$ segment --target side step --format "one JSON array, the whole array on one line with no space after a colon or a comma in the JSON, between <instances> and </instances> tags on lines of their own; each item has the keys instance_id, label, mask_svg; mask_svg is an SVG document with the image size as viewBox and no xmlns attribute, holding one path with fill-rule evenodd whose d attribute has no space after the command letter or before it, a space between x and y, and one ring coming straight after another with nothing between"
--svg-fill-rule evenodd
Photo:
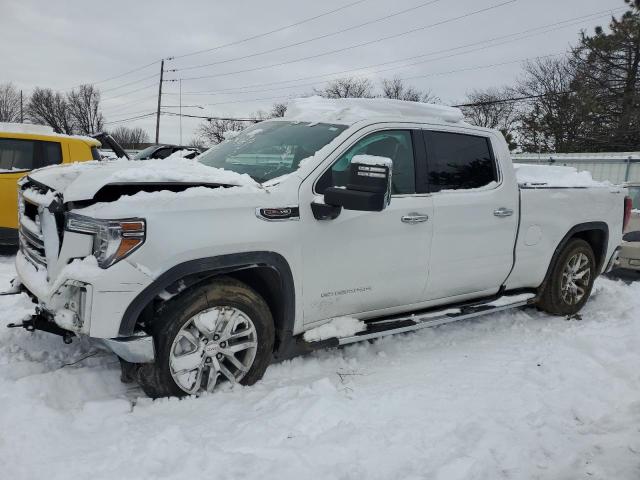
<instances>
[{"instance_id":1,"label":"side step","mask_svg":"<svg viewBox=\"0 0 640 480\"><path fill-rule=\"evenodd\" d=\"M379 338L384 336L408 332L441 325L502 311L525 306L534 303L536 295L531 293L512 295L505 295L489 301L433 311L413 314L385 319L379 319L368 321L366 330L351 336L337 338L337 345L345 345L357 342ZM316 343L325 343L325 341Z\"/></svg>"}]
</instances>

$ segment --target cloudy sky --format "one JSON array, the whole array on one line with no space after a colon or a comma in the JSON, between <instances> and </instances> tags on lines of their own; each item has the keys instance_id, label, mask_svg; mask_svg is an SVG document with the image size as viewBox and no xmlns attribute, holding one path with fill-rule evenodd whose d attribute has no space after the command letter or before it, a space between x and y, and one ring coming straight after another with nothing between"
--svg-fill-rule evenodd
<instances>
[{"instance_id":1,"label":"cloudy sky","mask_svg":"<svg viewBox=\"0 0 640 480\"><path fill-rule=\"evenodd\" d=\"M313 2L291 0L219 2L208 0L174 2L118 0L97 3L77 0L2 0L0 55L0 83L10 81L27 93L37 86L66 90L83 83L94 83L101 89L107 128L120 125L144 127L151 135L155 130L155 117L128 120L155 112L161 58L176 57L165 62L165 80L163 100L163 110L178 112L180 82L184 114L245 117L274 103L321 87L328 79L346 75L365 76L377 85L381 78L401 77L416 88L432 90L446 105L462 101L471 89L510 84L518 77L523 59L560 54L576 42L580 30L606 24L611 13L619 14L623 0L395 0L329 0ZM180 141L179 117L161 117L160 141L176 142ZM190 140L201 119L182 118L183 142Z\"/></svg>"}]
</instances>

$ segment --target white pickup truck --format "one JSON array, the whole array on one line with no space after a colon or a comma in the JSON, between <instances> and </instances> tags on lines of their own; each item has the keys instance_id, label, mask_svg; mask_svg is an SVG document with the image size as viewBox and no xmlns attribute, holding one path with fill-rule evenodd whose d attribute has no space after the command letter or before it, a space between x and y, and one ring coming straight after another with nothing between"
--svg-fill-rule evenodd
<instances>
[{"instance_id":1,"label":"white pickup truck","mask_svg":"<svg viewBox=\"0 0 640 480\"><path fill-rule=\"evenodd\" d=\"M150 397L193 394L214 390L223 381L251 384L261 378L270 362L310 351L451 322L529 304L555 315L575 315L586 302L596 276L613 266L630 205L619 187L518 180L501 133L465 124L459 109L390 100L324 100L312 98L293 101L286 117L262 122L200 155L197 160L115 161L47 168L32 173L21 183L20 242L14 291L28 293L37 304L35 314L15 326L61 334L67 342L77 334L95 338L121 357L124 378L135 378Z\"/></svg>"}]
</instances>

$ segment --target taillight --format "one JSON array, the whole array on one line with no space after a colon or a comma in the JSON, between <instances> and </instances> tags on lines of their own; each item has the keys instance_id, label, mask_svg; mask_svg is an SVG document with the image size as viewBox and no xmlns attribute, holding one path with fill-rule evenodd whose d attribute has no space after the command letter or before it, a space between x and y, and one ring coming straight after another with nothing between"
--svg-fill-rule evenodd
<instances>
[{"instance_id":1,"label":"taillight","mask_svg":"<svg viewBox=\"0 0 640 480\"><path fill-rule=\"evenodd\" d=\"M624 200L624 206L623 229L623 233L626 232L631 216L632 210L632 201L631 197L627 196L626 196Z\"/></svg>"}]
</instances>

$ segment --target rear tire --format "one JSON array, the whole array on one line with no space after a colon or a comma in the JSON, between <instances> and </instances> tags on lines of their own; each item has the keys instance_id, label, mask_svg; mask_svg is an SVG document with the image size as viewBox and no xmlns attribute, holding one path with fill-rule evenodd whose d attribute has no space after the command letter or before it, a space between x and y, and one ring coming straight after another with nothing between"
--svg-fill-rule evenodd
<instances>
[{"instance_id":1,"label":"rear tire","mask_svg":"<svg viewBox=\"0 0 640 480\"><path fill-rule=\"evenodd\" d=\"M215 391L216 387L223 381L251 385L260 379L271 361L274 342L274 322L268 305L260 295L244 283L228 277L220 277L210 283L195 287L172 300L154 321L152 328L157 357L154 363L141 365L138 371L138 383L149 397L183 396Z\"/></svg>"},{"instance_id":2,"label":"rear tire","mask_svg":"<svg viewBox=\"0 0 640 480\"><path fill-rule=\"evenodd\" d=\"M575 238L569 241L553 266L551 274L543 290L537 305L542 310L553 315L572 315L577 313L587 301L590 295L596 275L596 260L591 246L584 240Z\"/></svg>"}]
</instances>

